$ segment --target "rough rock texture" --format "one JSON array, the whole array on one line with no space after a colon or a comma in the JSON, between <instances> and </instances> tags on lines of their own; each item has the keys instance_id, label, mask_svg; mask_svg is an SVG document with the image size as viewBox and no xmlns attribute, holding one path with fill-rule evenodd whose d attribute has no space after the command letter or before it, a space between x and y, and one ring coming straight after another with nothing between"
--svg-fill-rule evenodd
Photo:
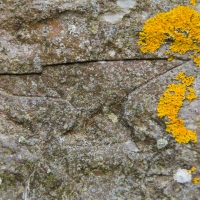
<instances>
[{"instance_id":1,"label":"rough rock texture","mask_svg":"<svg viewBox=\"0 0 200 200\"><path fill-rule=\"evenodd\" d=\"M200 176L200 147L199 142L180 145L165 130L165 120L157 117L157 104L166 87L174 81L174 77L181 71L195 77L194 87L198 98L191 103L185 102L179 113L187 128L197 131L197 135L200 141L200 111L200 69L185 55L173 61L168 61L164 53L165 45L153 55L141 53L137 44L139 32L147 19L162 11L166 11L178 5L189 5L189 0L158 0L143 1L131 0L102 1L98 0L56 0L29 1L21 0L0 0L0 157L0 200L7 200L21 199L28 200L76 200L123 200L131 199L138 200L198 200L200 195L200 184L187 183L179 184L172 178L178 168L189 169L194 165L197 169L193 176ZM169 143L163 148L157 148L157 141L163 138ZM200 3L194 8L200 11Z\"/></svg>"}]
</instances>

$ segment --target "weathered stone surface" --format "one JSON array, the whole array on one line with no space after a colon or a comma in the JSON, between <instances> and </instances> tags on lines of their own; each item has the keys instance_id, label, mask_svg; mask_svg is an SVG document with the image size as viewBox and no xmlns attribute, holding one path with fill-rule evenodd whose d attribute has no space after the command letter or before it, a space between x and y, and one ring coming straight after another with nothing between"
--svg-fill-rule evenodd
<instances>
[{"instance_id":1,"label":"weathered stone surface","mask_svg":"<svg viewBox=\"0 0 200 200\"><path fill-rule=\"evenodd\" d=\"M141 53L137 44L138 38L138 34L147 19L162 11L166 11L180 4L186 5L189 1L168 1L164 0L158 1L138 1L134 0L100 1L89 1L85 0L79 1L70 0L66 1L62 0L54 1L47 0L39 1L2 1L0 5L1 16L0 17L0 64L0 74L12 73L16 74L31 73L40 73L42 70L42 66L62 63L102 60L139 59L144 58L155 57L150 54L144 55ZM160 50L156 57L166 57ZM166 46L162 48L167 48L167 44Z\"/></svg>"},{"instance_id":2,"label":"weathered stone surface","mask_svg":"<svg viewBox=\"0 0 200 200\"><path fill-rule=\"evenodd\" d=\"M1 109L2 117L1 134L2 148L4 152L1 158L2 166L2 197L14 199L18 195L28 195L39 200L43 196L49 199L65 197L73 199L113 199L119 196L123 199L140 199L151 198L156 199L151 194L171 197L171 188L173 184L173 173L180 165L188 168L192 165L198 166L198 148L177 145L170 135L165 133L164 126L160 119L156 115L156 105L167 84L172 81L177 72L183 70L193 75L197 76L199 69L191 64L180 61L123 61L119 62L101 62L78 64L64 66L46 67L42 74L13 76L5 75L1 77ZM155 141L166 136L170 144L162 150L157 149ZM114 123L108 116L112 113L117 117L118 122ZM163 189L168 188L165 192L159 192L155 194L157 184ZM5 189L6 185L15 192L15 196L9 194ZM30 187L29 194L24 193L26 187ZM11 186L10 177L15 180ZM195 88L198 92L198 80ZM194 107L198 116L198 107ZM150 186L144 185L150 181ZM175 193L174 198L181 193ZM20 181L16 178L20 176ZM44 186L44 191L40 190ZM197 99L194 104L198 103Z\"/></svg>"},{"instance_id":3,"label":"weathered stone surface","mask_svg":"<svg viewBox=\"0 0 200 200\"><path fill-rule=\"evenodd\" d=\"M191 175L197 178L200 174L200 147L199 142L180 145L165 130L165 119L158 118L156 109L160 97L177 74L182 71L195 77L194 87L198 98L190 103L185 101L178 115L185 121L186 128L197 131L198 141L200 140L200 99L200 71L186 54L176 60L168 61L165 57L163 49L168 48L166 44L154 55L141 53L137 44L138 38L138 33L147 19L162 11L166 11L178 5L189 5L189 1L138 1L134 0L98 1L49 0L39 1L25 1L12 0L8 1L0 1L0 142L0 199L5 200L21 199L26 200L45 199L72 200L76 199L115 200L127 199L146 200L165 200L169 199L192 200L199 199L200 193L200 184L187 183L179 184L172 178L178 168L189 169L194 165L198 170ZM167 141L161 148L157 144L160 139ZM198 11L200 3L195 7Z\"/></svg>"}]
</instances>

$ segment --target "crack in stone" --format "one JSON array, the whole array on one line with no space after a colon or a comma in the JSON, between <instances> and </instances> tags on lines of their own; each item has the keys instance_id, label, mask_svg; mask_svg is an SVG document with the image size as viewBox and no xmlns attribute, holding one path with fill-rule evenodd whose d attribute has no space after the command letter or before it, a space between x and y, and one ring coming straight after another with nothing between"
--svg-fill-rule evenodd
<instances>
[{"instance_id":1,"label":"crack in stone","mask_svg":"<svg viewBox=\"0 0 200 200\"><path fill-rule=\"evenodd\" d=\"M184 64L185 63L182 63L169 69L164 72L159 74L156 76L151 78L145 82L136 87L134 87L131 91L126 94L124 98L122 98L122 102L125 102L128 98L129 95L133 92L147 84L151 81L155 79L176 68ZM33 96L19 95L15 95L5 91L4 92L1 88L0 93L4 93L4 95L9 95L14 97L25 98L43 98L60 99L64 100L63 99L62 97L42 96ZM44 65L43 67L57 66L62 65L71 65L79 63L86 63L99 62L103 62L103 60L102 61L96 60L98 61L88 61L82 62L68 63L64 63L49 65ZM105 62L110 62L127 61L144 60L168 60L165 58L161 58L157 59L131 59L113 60L109 60L105 61L104 59ZM31 75L42 75L42 71L41 73L35 73L17 74L0 74L0 76L14 76ZM191 59L182 59L182 61L188 61Z\"/></svg>"},{"instance_id":2,"label":"crack in stone","mask_svg":"<svg viewBox=\"0 0 200 200\"><path fill-rule=\"evenodd\" d=\"M72 65L85 63L89 63L104 62L116 62L125 61L123 62L130 61L154 61L154 60L156 61L161 60L166 61L169 59L165 57L161 58L131 58L117 59L113 59L109 60L109 59L100 60L96 60L82 61L70 62L60 63L48 64L41 66L44 67L58 66L61 65ZM192 59L186 59L177 57L177 58L173 59L176 60L185 61L189 61Z\"/></svg>"},{"instance_id":3,"label":"crack in stone","mask_svg":"<svg viewBox=\"0 0 200 200\"><path fill-rule=\"evenodd\" d=\"M13 72L1 73L0 71L0 76L14 76L31 75L41 75L43 72L44 68L49 67L51 67L63 65L73 65L87 63L105 62L110 62L131 61L151 61L155 60L155 61L159 60L163 60L164 61L168 60L168 58L160 57L162 58L132 58L118 59L114 59L108 60L110 59L100 60L89 60L85 61L67 62L61 63L43 64L42 66L42 70L38 72L32 72L18 73ZM192 59L185 59L177 57L174 59L182 61L188 61Z\"/></svg>"},{"instance_id":4,"label":"crack in stone","mask_svg":"<svg viewBox=\"0 0 200 200\"><path fill-rule=\"evenodd\" d=\"M30 75L41 75L43 71L43 70L39 72L35 72L23 73L14 73L16 72L2 73L0 71L0 76L17 76Z\"/></svg>"},{"instance_id":5,"label":"crack in stone","mask_svg":"<svg viewBox=\"0 0 200 200\"><path fill-rule=\"evenodd\" d=\"M158 75L151 78L145 82L134 88L128 93L126 95L123 100L124 103L128 98L129 95L139 89L147 84L153 80L156 79L161 76L174 69L179 67L184 64L186 63L182 63L178 65L171 68L167 70L162 73L158 74ZM187 61L186 59L185 61Z\"/></svg>"},{"instance_id":6,"label":"crack in stone","mask_svg":"<svg viewBox=\"0 0 200 200\"><path fill-rule=\"evenodd\" d=\"M113 62L128 61L138 61L142 60L140 61L147 60L166 60L169 58L127 58L123 59L110 59L94 60L81 61L71 62L59 63L51 64L47 64L42 66L45 67L53 66L64 65L71 65L85 63L91 63L95 62L93 63L100 62Z\"/></svg>"},{"instance_id":7,"label":"crack in stone","mask_svg":"<svg viewBox=\"0 0 200 200\"><path fill-rule=\"evenodd\" d=\"M185 63L182 63L169 69L164 72L159 74L156 76L151 78L145 82L136 87L134 87L131 91L126 94L124 98L122 98L122 102L128 101L127 100L129 95L133 92L147 84L151 81L157 78L174 69L184 64ZM45 99L49 98L54 99L60 99L64 100L63 99L62 97L42 96L33 96L19 95L15 95L5 91L4 92L1 88L0 93L4 93L4 95L9 95L13 97L26 98L45 98ZM113 60L108 60L104 62L110 62L127 61L144 60L168 60L165 58L161 58L159 59L131 59ZM17 74L0 74L0 76L14 76L31 75L42 75L42 71L41 73L35 73ZM71 65L84 62L77 62L75 63L67 63L48 65L44 65L44 67L56 66L63 65ZM98 60L99 61L86 61L83 63L87 63L96 62L102 62ZM188 61L191 59L187 59L183 60L182 58L182 61Z\"/></svg>"}]
</instances>

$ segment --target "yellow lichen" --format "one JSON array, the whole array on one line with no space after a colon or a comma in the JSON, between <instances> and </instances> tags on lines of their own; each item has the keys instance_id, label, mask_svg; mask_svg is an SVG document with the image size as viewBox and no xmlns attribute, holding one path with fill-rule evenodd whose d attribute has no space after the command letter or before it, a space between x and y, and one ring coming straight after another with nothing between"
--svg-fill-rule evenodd
<instances>
[{"instance_id":1,"label":"yellow lichen","mask_svg":"<svg viewBox=\"0 0 200 200\"><path fill-rule=\"evenodd\" d=\"M187 129L184 125L184 121L180 118L178 118L178 113L185 99L191 101L196 98L195 90L193 88L189 87L193 84L194 78L193 76L186 76L184 72L180 72L176 77L175 80L180 81L182 81L176 84L173 84L175 83L169 85L163 95L160 99L157 109L159 118L160 117L164 117L164 116L168 117L169 122L165 122L166 124L166 131L172 134L175 139L178 143L187 143L191 140L195 142L197 142L197 140L196 131L192 131Z\"/></svg>"},{"instance_id":2,"label":"yellow lichen","mask_svg":"<svg viewBox=\"0 0 200 200\"><path fill-rule=\"evenodd\" d=\"M198 178L193 178L192 180L194 184L198 184L200 180L200 177L196 177Z\"/></svg>"},{"instance_id":3,"label":"yellow lichen","mask_svg":"<svg viewBox=\"0 0 200 200\"><path fill-rule=\"evenodd\" d=\"M175 60L175 58L174 57L170 57L169 56L168 61Z\"/></svg>"},{"instance_id":4,"label":"yellow lichen","mask_svg":"<svg viewBox=\"0 0 200 200\"><path fill-rule=\"evenodd\" d=\"M192 180L194 184L198 184L199 180L200 182L200 177L195 177L197 178L193 178ZM195 172L196 171L196 167L192 166L193 167L189 170L187 170L189 174L190 173Z\"/></svg>"},{"instance_id":5,"label":"yellow lichen","mask_svg":"<svg viewBox=\"0 0 200 200\"><path fill-rule=\"evenodd\" d=\"M188 173L192 173L192 172L196 171L196 167L192 166L193 167L189 170L188 171L187 169Z\"/></svg>"},{"instance_id":6,"label":"yellow lichen","mask_svg":"<svg viewBox=\"0 0 200 200\"><path fill-rule=\"evenodd\" d=\"M197 2L197 0L190 0L190 4L195 6Z\"/></svg>"},{"instance_id":7,"label":"yellow lichen","mask_svg":"<svg viewBox=\"0 0 200 200\"><path fill-rule=\"evenodd\" d=\"M200 56L193 56L193 58L194 62L198 65L196 66L200 66Z\"/></svg>"},{"instance_id":8,"label":"yellow lichen","mask_svg":"<svg viewBox=\"0 0 200 200\"><path fill-rule=\"evenodd\" d=\"M200 53L200 13L188 6L177 6L177 7L168 12L162 12L158 14L154 17L147 20L145 23L139 36L139 41L138 43L141 47L141 51L144 53L149 52L154 53L158 49L164 44L171 41L170 50L166 53L172 55L175 53L184 54L189 51L191 51L194 62L200 67L200 56L197 55ZM192 0L190 3L194 5L196 1Z\"/></svg>"},{"instance_id":9,"label":"yellow lichen","mask_svg":"<svg viewBox=\"0 0 200 200\"><path fill-rule=\"evenodd\" d=\"M113 123L117 123L118 121L118 119L116 115L112 113L111 112L108 116L108 117Z\"/></svg>"}]
</instances>

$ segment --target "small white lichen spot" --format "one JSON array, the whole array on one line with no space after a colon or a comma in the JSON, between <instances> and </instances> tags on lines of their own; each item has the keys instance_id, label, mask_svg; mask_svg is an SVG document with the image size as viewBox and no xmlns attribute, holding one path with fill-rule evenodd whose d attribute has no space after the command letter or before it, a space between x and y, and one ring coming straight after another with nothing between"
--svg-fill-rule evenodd
<instances>
[{"instance_id":1,"label":"small white lichen spot","mask_svg":"<svg viewBox=\"0 0 200 200\"><path fill-rule=\"evenodd\" d=\"M125 9L131 8L135 6L136 4L136 0L117 0L117 5L122 8Z\"/></svg>"},{"instance_id":2,"label":"small white lichen spot","mask_svg":"<svg viewBox=\"0 0 200 200\"><path fill-rule=\"evenodd\" d=\"M114 24L123 18L124 14L123 12L120 12L116 13L107 13L102 16L102 20L106 21L110 23Z\"/></svg>"},{"instance_id":3,"label":"small white lichen spot","mask_svg":"<svg viewBox=\"0 0 200 200\"><path fill-rule=\"evenodd\" d=\"M2 183L2 179L0 177L0 186Z\"/></svg>"},{"instance_id":4,"label":"small white lichen spot","mask_svg":"<svg viewBox=\"0 0 200 200\"><path fill-rule=\"evenodd\" d=\"M113 49L112 51L109 51L109 55L112 57L114 57L116 53Z\"/></svg>"},{"instance_id":5,"label":"small white lichen spot","mask_svg":"<svg viewBox=\"0 0 200 200\"><path fill-rule=\"evenodd\" d=\"M108 22L114 24L121 20L124 16L126 14L130 13L130 9L134 7L136 4L136 0L117 0L117 4L118 8L122 11L120 11L116 13L110 12L106 13L101 17L103 20Z\"/></svg>"},{"instance_id":6,"label":"small white lichen spot","mask_svg":"<svg viewBox=\"0 0 200 200\"><path fill-rule=\"evenodd\" d=\"M25 143L26 141L26 140L22 135L18 140L19 143Z\"/></svg>"},{"instance_id":7,"label":"small white lichen spot","mask_svg":"<svg viewBox=\"0 0 200 200\"><path fill-rule=\"evenodd\" d=\"M40 57L36 56L33 61L34 66L36 69L40 69L41 67L41 62Z\"/></svg>"},{"instance_id":8,"label":"small white lichen spot","mask_svg":"<svg viewBox=\"0 0 200 200\"><path fill-rule=\"evenodd\" d=\"M174 180L178 182L179 183L186 183L191 181L192 180L192 176L191 173L190 173L185 169L183 169L179 168L177 172L176 173L175 175L174 173Z\"/></svg>"},{"instance_id":9,"label":"small white lichen spot","mask_svg":"<svg viewBox=\"0 0 200 200\"><path fill-rule=\"evenodd\" d=\"M163 138L164 139L159 139L157 142L157 148L160 149L165 147L168 143L168 141L167 140Z\"/></svg>"},{"instance_id":10,"label":"small white lichen spot","mask_svg":"<svg viewBox=\"0 0 200 200\"><path fill-rule=\"evenodd\" d=\"M124 152L131 153L139 152L140 151L136 145L136 144L131 141L132 140L127 140L129 141L125 142L125 145Z\"/></svg>"},{"instance_id":11,"label":"small white lichen spot","mask_svg":"<svg viewBox=\"0 0 200 200\"><path fill-rule=\"evenodd\" d=\"M74 31L75 31L76 27L75 25L68 25L68 30L71 35Z\"/></svg>"},{"instance_id":12,"label":"small white lichen spot","mask_svg":"<svg viewBox=\"0 0 200 200\"><path fill-rule=\"evenodd\" d=\"M116 115L112 113L108 115L108 117L113 123L117 123L118 121L118 119Z\"/></svg>"},{"instance_id":13,"label":"small white lichen spot","mask_svg":"<svg viewBox=\"0 0 200 200\"><path fill-rule=\"evenodd\" d=\"M33 81L31 81L33 87L37 87L37 84Z\"/></svg>"}]
</instances>

